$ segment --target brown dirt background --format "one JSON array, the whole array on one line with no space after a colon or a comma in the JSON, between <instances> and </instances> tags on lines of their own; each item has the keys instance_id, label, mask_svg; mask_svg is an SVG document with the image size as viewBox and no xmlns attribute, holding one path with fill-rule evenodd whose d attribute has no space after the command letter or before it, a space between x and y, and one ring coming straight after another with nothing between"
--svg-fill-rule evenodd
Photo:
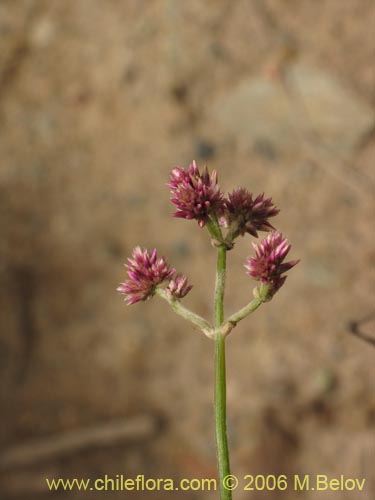
<instances>
[{"instance_id":1,"label":"brown dirt background","mask_svg":"<svg viewBox=\"0 0 375 500\"><path fill-rule=\"evenodd\" d=\"M145 474L150 477L216 477L212 420L213 344L178 318L159 299L127 308L114 290L124 276L123 263L136 244L156 248L195 285L185 303L203 315L210 316L215 254L206 235L195 223L172 218L167 183L169 170L176 164L186 165L193 159L217 169L225 192L240 184L271 196L282 210L277 224L293 244L293 257L303 259L275 299L235 329L228 340L228 420L233 472L239 476L249 473L321 474L367 478L367 489L362 493L235 492L235 499L343 498L370 499L374 480L374 348L349 332L349 323L360 320L363 333L373 334L374 205L372 188L375 141L372 127L344 157L324 148L317 137L308 137L278 150L268 141L242 141L222 130L210 111L241 82L261 77L284 90L287 71L298 62L330 75L370 112L374 102L374 4L369 0L274 0L260 1L86 0L1 0L0 5L0 309L1 313L0 362L1 448L119 418L148 414L164 422L153 438L111 447L101 447L25 467L0 471L0 498L124 498L125 493L47 493L44 486L44 477L90 477ZM243 239L230 255L226 309L232 312L248 301L252 287L241 267L250 248L250 239ZM133 493L125 498L217 498L214 493ZM341 126L351 130L350 118Z\"/></svg>"}]
</instances>

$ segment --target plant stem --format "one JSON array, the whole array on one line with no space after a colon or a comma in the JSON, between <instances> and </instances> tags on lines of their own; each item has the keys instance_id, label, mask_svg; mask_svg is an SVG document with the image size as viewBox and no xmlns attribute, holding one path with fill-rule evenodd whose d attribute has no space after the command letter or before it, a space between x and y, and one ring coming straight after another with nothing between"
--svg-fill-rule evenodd
<instances>
[{"instance_id":1,"label":"plant stem","mask_svg":"<svg viewBox=\"0 0 375 500\"><path fill-rule=\"evenodd\" d=\"M206 223L206 227L211 237L212 241L216 242L218 246L222 243L223 239L222 233L220 227L216 218L212 216Z\"/></svg>"},{"instance_id":2,"label":"plant stem","mask_svg":"<svg viewBox=\"0 0 375 500\"><path fill-rule=\"evenodd\" d=\"M244 307L235 313L225 320L224 325L221 329L222 333L226 335L243 319L252 313L262 304L271 300L272 296L271 289L270 285L265 284L261 284L261 286L254 289L254 299Z\"/></svg>"},{"instance_id":3,"label":"plant stem","mask_svg":"<svg viewBox=\"0 0 375 500\"><path fill-rule=\"evenodd\" d=\"M226 248L221 245L218 249L215 292L214 301L214 322L216 330L215 339L215 395L214 402L215 424L215 430L217 454L220 495L221 500L232 500L232 493L223 486L223 479L230 474L229 454L228 447L226 423L226 373L225 350L225 336L219 331L224 321L224 298L225 284L226 262Z\"/></svg>"},{"instance_id":4,"label":"plant stem","mask_svg":"<svg viewBox=\"0 0 375 500\"><path fill-rule=\"evenodd\" d=\"M251 302L237 312L231 316L226 320L226 323L232 323L234 327L240 321L256 310L262 303L262 301L257 298L254 298Z\"/></svg>"},{"instance_id":5,"label":"plant stem","mask_svg":"<svg viewBox=\"0 0 375 500\"><path fill-rule=\"evenodd\" d=\"M175 299L162 288L157 288L155 293L168 302L174 311L176 313L192 323L204 333L207 337L212 338L213 336L213 329L209 322L197 314L182 305L179 300Z\"/></svg>"},{"instance_id":6,"label":"plant stem","mask_svg":"<svg viewBox=\"0 0 375 500\"><path fill-rule=\"evenodd\" d=\"M225 288L226 266L226 250L224 246L220 246L218 249L217 259L216 280L215 288L214 305L214 324L217 329L223 324L224 318L224 296Z\"/></svg>"},{"instance_id":7,"label":"plant stem","mask_svg":"<svg viewBox=\"0 0 375 500\"><path fill-rule=\"evenodd\" d=\"M215 420L216 443L219 479L220 500L232 500L232 493L224 487L223 482L224 478L230 474L230 468L227 436L226 421L226 373L225 350L225 336L218 332L215 337Z\"/></svg>"}]
</instances>

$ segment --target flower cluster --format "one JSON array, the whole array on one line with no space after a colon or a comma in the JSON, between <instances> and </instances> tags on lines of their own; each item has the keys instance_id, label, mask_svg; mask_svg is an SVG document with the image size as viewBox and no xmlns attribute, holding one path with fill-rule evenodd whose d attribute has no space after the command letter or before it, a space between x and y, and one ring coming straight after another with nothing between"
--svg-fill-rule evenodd
<instances>
[{"instance_id":1,"label":"flower cluster","mask_svg":"<svg viewBox=\"0 0 375 500\"><path fill-rule=\"evenodd\" d=\"M283 262L291 247L269 221L279 213L271 198L265 197L264 193L255 196L245 188L237 188L225 197L220 188L215 169L210 174L206 166L201 174L196 162L192 162L187 169L178 166L172 169L168 186L172 193L171 201L178 208L173 216L197 221L200 227L207 226L215 246L223 246L227 250L233 248L235 239L247 233L257 238L259 231L270 232L258 245L254 244L255 257L249 256L246 266L247 274L268 287L270 298L283 285L286 279L284 273L296 265L299 261ZM124 295L128 305L152 297L157 289L163 287L165 296L171 300L184 298L192 287L185 276L170 267L163 257L158 258L156 249L150 251L136 247L131 258L125 266L128 273L128 279L118 287L118 291ZM223 234L224 227L228 231Z\"/></svg>"},{"instance_id":2,"label":"flower cluster","mask_svg":"<svg viewBox=\"0 0 375 500\"><path fill-rule=\"evenodd\" d=\"M247 274L266 285L270 285L270 291L271 297L285 283L286 277L282 275L297 264L300 260L295 260L287 262L283 262L290 250L291 246L280 232L274 231L265 238L261 240L260 244L252 244L255 251L255 257L249 257L245 266L247 270Z\"/></svg>"},{"instance_id":3,"label":"flower cluster","mask_svg":"<svg viewBox=\"0 0 375 500\"><path fill-rule=\"evenodd\" d=\"M276 215L280 212L274 205L271 198L264 198L264 193L260 194L254 199L253 194L244 188L238 188L228 195L228 197L225 201L225 213L224 218L227 226L232 227L231 231L233 239L239 235L244 236L245 232L255 237L259 237L257 231L270 231L274 229L268 219Z\"/></svg>"},{"instance_id":4,"label":"flower cluster","mask_svg":"<svg viewBox=\"0 0 375 500\"><path fill-rule=\"evenodd\" d=\"M188 285L188 280L186 276L179 273L174 276L169 282L167 289L167 291L172 297L180 299L186 296L192 288L192 285Z\"/></svg>"},{"instance_id":5,"label":"flower cluster","mask_svg":"<svg viewBox=\"0 0 375 500\"><path fill-rule=\"evenodd\" d=\"M193 162L186 171L183 167L175 167L171 172L170 177L170 181L167 185L171 190L172 197L171 202L176 205L177 209L173 216L188 219L196 219L200 227L204 227L210 215L220 212L224 206L223 196L218 185L216 172L214 169L210 175L206 167L201 175L196 162Z\"/></svg>"},{"instance_id":6,"label":"flower cluster","mask_svg":"<svg viewBox=\"0 0 375 500\"><path fill-rule=\"evenodd\" d=\"M176 270L169 265L163 257L158 258L156 248L150 252L146 249L141 249L138 245L133 251L132 258L128 258L128 264L125 265L129 279L119 285L117 291L125 296L125 301L130 305L140 301L146 300L154 295L156 288L164 283L168 283L167 287L171 295L175 298L182 298L193 288L187 284L187 278L180 274L175 275Z\"/></svg>"},{"instance_id":7,"label":"flower cluster","mask_svg":"<svg viewBox=\"0 0 375 500\"><path fill-rule=\"evenodd\" d=\"M178 208L173 216L188 219L196 219L201 228L212 218L220 219L221 224L229 228L228 233L232 241L238 236L247 233L257 237L259 231L270 231L274 229L268 220L280 212L274 205L271 198L265 198L263 193L254 198L252 193L244 188L236 189L225 198L218 185L217 174L215 170L209 173L206 166L202 175L195 161L186 169L177 166L172 170L170 176L171 180L167 185L171 190L172 197L171 201Z\"/></svg>"}]
</instances>

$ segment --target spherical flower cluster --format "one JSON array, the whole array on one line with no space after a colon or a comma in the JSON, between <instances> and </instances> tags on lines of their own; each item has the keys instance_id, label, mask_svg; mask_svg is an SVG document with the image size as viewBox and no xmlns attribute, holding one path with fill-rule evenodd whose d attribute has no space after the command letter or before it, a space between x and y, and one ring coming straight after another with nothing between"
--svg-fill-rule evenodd
<instances>
[{"instance_id":1,"label":"spherical flower cluster","mask_svg":"<svg viewBox=\"0 0 375 500\"><path fill-rule=\"evenodd\" d=\"M270 231L275 229L270 223L268 219L277 215L279 211L274 205L271 198L264 198L264 193L258 195L254 200L253 194L244 188L238 188L228 195L228 197L225 201L225 213L224 217L228 226L233 225L233 232L232 237L233 239L239 235L243 236L247 232L255 237L259 237L257 231Z\"/></svg>"},{"instance_id":2,"label":"spherical flower cluster","mask_svg":"<svg viewBox=\"0 0 375 500\"><path fill-rule=\"evenodd\" d=\"M219 219L221 225L229 227L228 240L228 248L232 247L232 241L238 236L248 233L258 238L258 231L270 231L274 229L268 219L280 213L273 203L272 198L265 198L264 193L255 197L246 188L239 188L232 191L225 199L218 184L217 175L215 170L209 173L206 166L202 175L194 161L187 169L180 167L173 168L170 175L171 180L167 185L171 190L172 197L171 201L178 208L173 216L188 219L196 219L201 228L208 222L210 217Z\"/></svg>"},{"instance_id":3,"label":"spherical flower cluster","mask_svg":"<svg viewBox=\"0 0 375 500\"><path fill-rule=\"evenodd\" d=\"M169 292L171 296L175 298L180 299L186 296L188 292L192 289L192 285L188 285L187 277L179 273L174 276L169 282L169 284L167 288L167 292Z\"/></svg>"},{"instance_id":4,"label":"spherical flower cluster","mask_svg":"<svg viewBox=\"0 0 375 500\"><path fill-rule=\"evenodd\" d=\"M151 251L137 247L133 251L132 258L128 258L128 262L125 266L129 279L122 283L116 290L125 296L125 301L130 305L143 300L143 301L153 296L157 286L167 282L170 289L170 293L176 298L180 298L186 295L192 287L187 285L187 278L181 274L174 277L176 270L169 265L163 257L158 258L156 248Z\"/></svg>"},{"instance_id":5,"label":"spherical flower cluster","mask_svg":"<svg viewBox=\"0 0 375 500\"><path fill-rule=\"evenodd\" d=\"M255 257L249 257L245 266L247 270L247 274L266 285L270 285L270 292L272 296L284 283L287 277L282 275L297 264L299 260L283 262L292 247L282 236L281 232L273 231L266 238L262 239L259 245L253 243L253 247L255 251Z\"/></svg>"},{"instance_id":6,"label":"spherical flower cluster","mask_svg":"<svg viewBox=\"0 0 375 500\"><path fill-rule=\"evenodd\" d=\"M196 219L200 227L204 227L208 219L210 214L220 212L224 207L223 195L217 182L217 174L215 170L209 173L206 166L202 174L201 174L196 163L197 162L193 162L186 171L183 167L175 167L171 172L170 177L171 181L167 185L171 190L172 197L171 202L176 205L177 209L173 216L188 219Z\"/></svg>"}]
</instances>

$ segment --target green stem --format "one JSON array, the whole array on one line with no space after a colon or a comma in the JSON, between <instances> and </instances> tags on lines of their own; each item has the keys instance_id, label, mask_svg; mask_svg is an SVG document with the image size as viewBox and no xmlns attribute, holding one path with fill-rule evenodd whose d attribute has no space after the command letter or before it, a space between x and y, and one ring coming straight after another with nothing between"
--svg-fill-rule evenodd
<instances>
[{"instance_id":1,"label":"green stem","mask_svg":"<svg viewBox=\"0 0 375 500\"><path fill-rule=\"evenodd\" d=\"M207 228L213 242L214 241L218 246L222 243L223 239L222 233L220 227L218 223L217 218L211 217L206 223L206 228Z\"/></svg>"},{"instance_id":2,"label":"green stem","mask_svg":"<svg viewBox=\"0 0 375 500\"><path fill-rule=\"evenodd\" d=\"M254 298L251 302L237 312L231 316L226 320L226 323L230 323L234 326L233 327L237 325L237 323L255 311L262 303L262 301L257 298Z\"/></svg>"},{"instance_id":3,"label":"green stem","mask_svg":"<svg viewBox=\"0 0 375 500\"><path fill-rule=\"evenodd\" d=\"M214 324L217 329L223 324L224 318L224 295L225 289L226 267L226 250L224 246L220 246L218 249L217 259L216 280L215 288L214 305Z\"/></svg>"},{"instance_id":4,"label":"green stem","mask_svg":"<svg viewBox=\"0 0 375 500\"><path fill-rule=\"evenodd\" d=\"M207 337L212 338L213 336L213 329L209 322L200 316L189 309L183 306L180 301L172 297L166 290L161 288L157 288L155 293L168 302L174 311L176 313L188 321L192 323L206 335Z\"/></svg>"},{"instance_id":5,"label":"green stem","mask_svg":"<svg viewBox=\"0 0 375 500\"><path fill-rule=\"evenodd\" d=\"M226 335L243 319L252 313L262 304L271 300L272 296L272 290L270 285L261 284L261 286L254 289L253 293L254 295L254 299L244 307L235 313L225 320L224 324L221 330L224 335Z\"/></svg>"},{"instance_id":6,"label":"green stem","mask_svg":"<svg viewBox=\"0 0 375 500\"><path fill-rule=\"evenodd\" d=\"M224 487L223 482L224 478L230 474L230 467L226 423L226 372L225 349L225 336L218 332L215 337L215 420L215 428L218 466L220 495L221 500L232 500L232 493Z\"/></svg>"},{"instance_id":7,"label":"green stem","mask_svg":"<svg viewBox=\"0 0 375 500\"><path fill-rule=\"evenodd\" d=\"M215 339L215 397L214 402L215 424L215 430L218 466L220 495L221 500L232 500L232 493L224 487L223 479L230 474L230 467L226 423L226 372L225 349L225 336L221 333L220 328L223 324L224 318L224 298L225 284L226 262L226 250L224 246L220 246L218 249L216 279L214 303L214 322L216 330Z\"/></svg>"}]
</instances>

